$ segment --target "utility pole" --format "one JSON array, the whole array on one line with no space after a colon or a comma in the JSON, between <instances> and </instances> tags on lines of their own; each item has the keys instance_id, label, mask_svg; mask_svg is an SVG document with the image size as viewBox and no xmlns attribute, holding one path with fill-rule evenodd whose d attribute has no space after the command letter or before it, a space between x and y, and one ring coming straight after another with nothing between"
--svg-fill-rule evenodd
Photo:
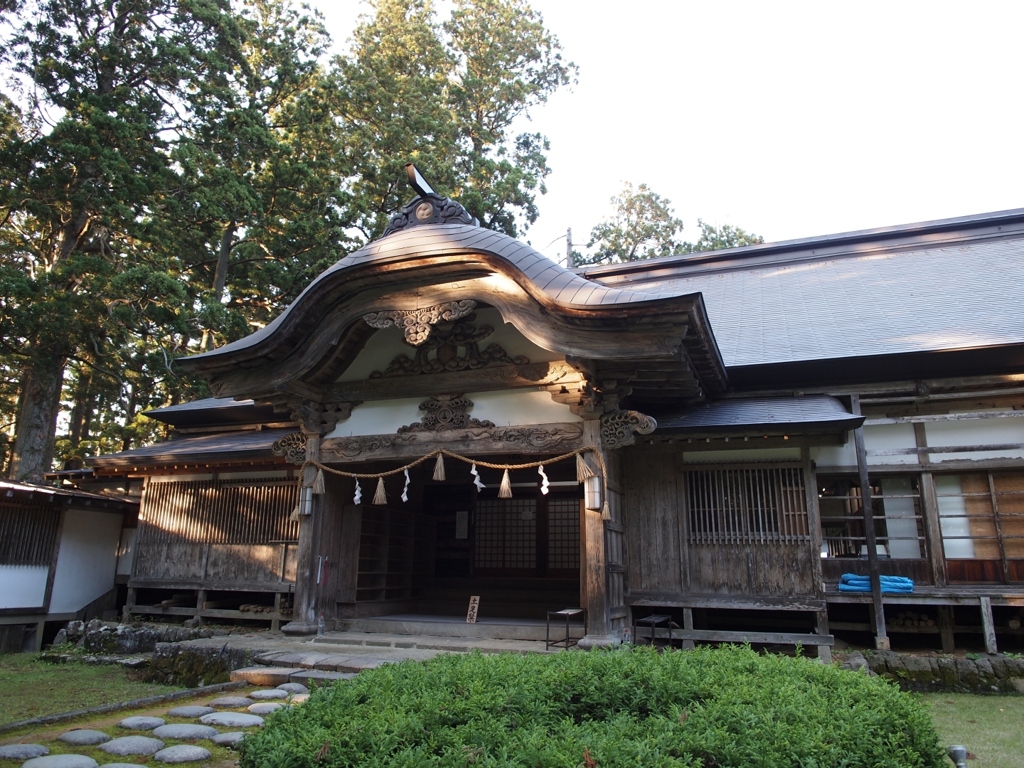
<instances>
[{"instance_id":1,"label":"utility pole","mask_svg":"<svg viewBox=\"0 0 1024 768\"><path fill-rule=\"evenodd\" d=\"M573 265L572 260L572 234L571 227L568 227L566 235L566 268L572 268Z\"/></svg>"}]
</instances>

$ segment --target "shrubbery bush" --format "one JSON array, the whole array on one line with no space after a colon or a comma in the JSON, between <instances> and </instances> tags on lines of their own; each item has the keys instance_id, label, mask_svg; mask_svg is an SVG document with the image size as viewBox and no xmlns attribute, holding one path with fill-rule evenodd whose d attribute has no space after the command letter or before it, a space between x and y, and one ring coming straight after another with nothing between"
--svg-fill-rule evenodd
<instances>
[{"instance_id":1,"label":"shrubbery bush","mask_svg":"<svg viewBox=\"0 0 1024 768\"><path fill-rule=\"evenodd\" d=\"M945 766L946 760L928 715L921 704L889 683L800 658L756 654L745 647L659 653L646 648L520 656L447 655L425 663L407 662L363 672L355 679L316 691L305 704L275 713L265 728L242 741L243 768L419 767L430 766L612 768L618 766L782 767L829 768L861 766L903 768Z\"/></svg>"}]
</instances>

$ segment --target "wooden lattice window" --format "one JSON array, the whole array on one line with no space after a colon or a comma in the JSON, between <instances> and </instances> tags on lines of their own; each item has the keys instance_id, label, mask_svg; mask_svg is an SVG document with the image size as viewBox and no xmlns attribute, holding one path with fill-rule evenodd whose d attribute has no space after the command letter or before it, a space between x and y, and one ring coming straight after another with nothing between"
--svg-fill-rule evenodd
<instances>
[{"instance_id":1,"label":"wooden lattice window","mask_svg":"<svg viewBox=\"0 0 1024 768\"><path fill-rule=\"evenodd\" d=\"M536 498L520 499L500 499L478 500L476 512L476 532L474 564L477 568L515 570L533 570L536 566L536 538L537 507Z\"/></svg>"},{"instance_id":2,"label":"wooden lattice window","mask_svg":"<svg viewBox=\"0 0 1024 768\"><path fill-rule=\"evenodd\" d=\"M145 543L172 541L208 542L218 544L262 544L274 542L295 542L298 537L298 523L288 519L297 502L298 491L296 482L276 479L261 481L257 479L236 480L226 479L176 482L153 482L148 485L144 504L140 516L140 540Z\"/></svg>"},{"instance_id":3,"label":"wooden lattice window","mask_svg":"<svg viewBox=\"0 0 1024 768\"><path fill-rule=\"evenodd\" d=\"M0 565L48 566L51 562L57 537L60 515L59 508L47 503L25 505L6 502L0 502Z\"/></svg>"},{"instance_id":4,"label":"wooden lattice window","mask_svg":"<svg viewBox=\"0 0 1024 768\"><path fill-rule=\"evenodd\" d=\"M735 544L807 541L809 536L802 472L799 467L778 467L691 469L686 472L686 485L689 514L689 538L692 543Z\"/></svg>"},{"instance_id":5,"label":"wooden lattice window","mask_svg":"<svg viewBox=\"0 0 1024 768\"><path fill-rule=\"evenodd\" d=\"M580 501L574 497L556 497L548 500L548 570L578 571L580 563Z\"/></svg>"}]
</instances>

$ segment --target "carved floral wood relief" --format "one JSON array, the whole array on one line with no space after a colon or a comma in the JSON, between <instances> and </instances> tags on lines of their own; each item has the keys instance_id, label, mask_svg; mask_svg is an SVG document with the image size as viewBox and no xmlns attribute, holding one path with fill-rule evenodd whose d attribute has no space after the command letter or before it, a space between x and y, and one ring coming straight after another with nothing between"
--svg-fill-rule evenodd
<instances>
[{"instance_id":1,"label":"carved floral wood relief","mask_svg":"<svg viewBox=\"0 0 1024 768\"><path fill-rule=\"evenodd\" d=\"M499 344L491 344L481 350L478 344L494 333L494 329L487 325L475 326L471 317L448 328L435 326L429 337L419 344L413 359L404 354L397 355L384 371L375 371L370 374L370 379L426 374L465 371L506 364L525 365L529 363L529 359L523 356L512 357Z\"/></svg>"},{"instance_id":2,"label":"carved floral wood relief","mask_svg":"<svg viewBox=\"0 0 1024 768\"><path fill-rule=\"evenodd\" d=\"M434 396L420 404L419 408L426 412L420 421L399 428L397 433L402 434L410 432L436 432L473 427L491 428L495 426L493 422L472 418L468 413L469 409L473 407L473 402L460 394Z\"/></svg>"},{"instance_id":3,"label":"carved floral wood relief","mask_svg":"<svg viewBox=\"0 0 1024 768\"><path fill-rule=\"evenodd\" d=\"M439 323L458 320L470 314L476 306L476 302L471 300L460 300L414 310L395 310L370 313L363 316L364 321L373 328L382 329L393 325L403 330L406 342L413 346L418 346L426 342L430 336L431 328Z\"/></svg>"}]
</instances>

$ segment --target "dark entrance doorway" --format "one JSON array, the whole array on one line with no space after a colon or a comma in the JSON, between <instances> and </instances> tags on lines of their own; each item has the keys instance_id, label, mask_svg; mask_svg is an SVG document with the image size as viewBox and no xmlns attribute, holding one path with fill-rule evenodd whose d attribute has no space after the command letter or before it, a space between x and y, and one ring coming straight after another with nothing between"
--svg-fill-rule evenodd
<instances>
[{"instance_id":1,"label":"dark entrance doorway","mask_svg":"<svg viewBox=\"0 0 1024 768\"><path fill-rule=\"evenodd\" d=\"M472 485L445 485L424 487L423 513L434 520L434 584L420 604L421 612L464 613L469 595L481 596L480 616L496 616L542 618L548 608L579 604L579 593L581 496L578 487L552 489L549 494L541 494L538 488L515 488L513 499L500 499L492 488L478 493Z\"/></svg>"}]
</instances>

